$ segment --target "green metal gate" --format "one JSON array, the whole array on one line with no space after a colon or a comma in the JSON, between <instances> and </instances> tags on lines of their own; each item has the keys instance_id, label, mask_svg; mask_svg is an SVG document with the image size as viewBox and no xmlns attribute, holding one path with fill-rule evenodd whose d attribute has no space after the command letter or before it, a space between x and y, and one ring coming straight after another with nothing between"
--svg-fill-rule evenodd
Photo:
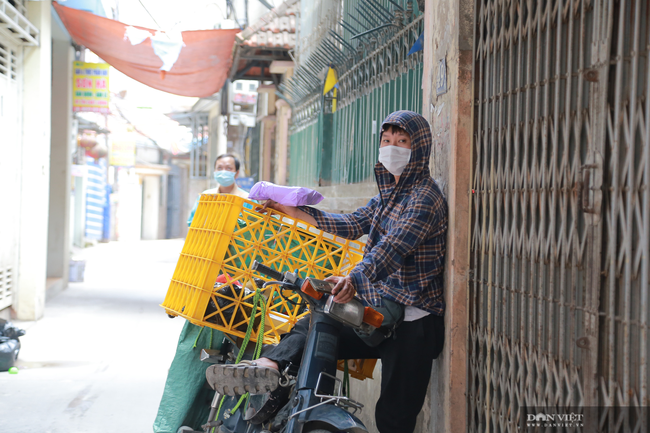
<instances>
[{"instance_id":1,"label":"green metal gate","mask_svg":"<svg viewBox=\"0 0 650 433\"><path fill-rule=\"evenodd\" d=\"M378 158L378 142L381 122L389 113L399 110L422 111L422 93L423 51L408 55L409 51L424 30L424 19L413 2L365 1L360 0L343 4L340 26L330 30L344 35L326 42L327 53L339 60L336 68L339 75L337 91L321 96L322 87L315 86L313 92L299 100L293 112L290 146L290 183L305 186L325 186L374 181L373 168ZM388 30L380 29L368 34L377 36L370 39L362 39L368 30L362 26L365 14L374 25L384 25L380 19L390 16L385 11L394 4L398 4L392 12L394 24L386 24ZM304 86L311 80L308 75L297 83ZM310 57L304 62L316 66ZM318 50L313 50L313 56L319 56ZM372 11L376 11L373 22ZM354 47L356 40L362 40Z\"/></svg>"},{"instance_id":2,"label":"green metal gate","mask_svg":"<svg viewBox=\"0 0 650 433\"><path fill-rule=\"evenodd\" d=\"M344 184L368 181L374 181L374 167L377 161L379 146L379 131L382 121L392 112L399 110L406 110L421 112L422 102L422 77L423 63L418 63L411 69L350 103L333 114L333 144L331 156L332 164L332 184Z\"/></svg>"}]
</instances>

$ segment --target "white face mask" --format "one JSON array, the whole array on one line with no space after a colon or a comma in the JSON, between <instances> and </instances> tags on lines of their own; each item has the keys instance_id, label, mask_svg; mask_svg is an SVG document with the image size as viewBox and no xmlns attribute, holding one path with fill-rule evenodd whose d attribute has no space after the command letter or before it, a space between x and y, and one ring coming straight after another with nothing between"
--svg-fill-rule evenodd
<instances>
[{"instance_id":1,"label":"white face mask","mask_svg":"<svg viewBox=\"0 0 650 433\"><path fill-rule=\"evenodd\" d=\"M391 145L389 146L381 147L379 150L379 160L389 172L395 176L400 176L404 170L409 161L412 150L396 146Z\"/></svg>"}]
</instances>

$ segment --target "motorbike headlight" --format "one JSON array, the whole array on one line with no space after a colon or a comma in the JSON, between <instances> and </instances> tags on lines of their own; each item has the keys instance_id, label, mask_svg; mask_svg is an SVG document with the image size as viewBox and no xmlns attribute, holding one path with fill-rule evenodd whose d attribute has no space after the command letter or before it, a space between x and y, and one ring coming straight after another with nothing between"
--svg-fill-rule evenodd
<instances>
[{"instance_id":1,"label":"motorbike headlight","mask_svg":"<svg viewBox=\"0 0 650 433\"><path fill-rule=\"evenodd\" d=\"M330 296L325 305L324 309L324 313L334 317L340 321L350 326L357 328L361 327L363 321L365 308L359 300L355 298L348 302L343 304L334 302L334 296Z\"/></svg>"}]
</instances>

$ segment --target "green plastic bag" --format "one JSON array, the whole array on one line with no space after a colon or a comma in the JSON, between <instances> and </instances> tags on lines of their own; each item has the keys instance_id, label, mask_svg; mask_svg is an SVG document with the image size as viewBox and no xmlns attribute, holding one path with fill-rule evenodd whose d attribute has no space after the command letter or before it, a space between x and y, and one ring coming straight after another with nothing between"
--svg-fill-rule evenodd
<instances>
[{"instance_id":1,"label":"green plastic bag","mask_svg":"<svg viewBox=\"0 0 650 433\"><path fill-rule=\"evenodd\" d=\"M218 350L221 346L224 336L222 332L209 328L204 328L194 325L187 321L180 335L175 356L170 367L157 415L153 427L154 433L176 433L180 426L188 426L196 430L201 430L200 426L207 422L214 391L207 387L205 374L209 364L200 361L200 351L205 348Z\"/></svg>"}]
</instances>

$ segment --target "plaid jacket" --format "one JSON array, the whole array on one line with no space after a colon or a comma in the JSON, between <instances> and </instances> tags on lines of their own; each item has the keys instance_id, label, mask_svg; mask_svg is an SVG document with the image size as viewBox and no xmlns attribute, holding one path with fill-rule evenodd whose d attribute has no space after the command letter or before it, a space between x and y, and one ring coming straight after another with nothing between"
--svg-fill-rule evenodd
<instances>
[{"instance_id":1,"label":"plaid jacket","mask_svg":"<svg viewBox=\"0 0 650 433\"><path fill-rule=\"evenodd\" d=\"M402 304L416 307L440 316L444 315L443 276L447 223L447 203L436 183L431 177L428 166L432 143L429 123L421 115L407 111L401 111L390 114L382 124L397 124L411 135L411 156L397 186L394 178L380 162L375 165L375 173L380 192L367 205L350 214L332 214L308 207L300 208L314 217L320 229L348 239L357 239L367 233L368 237L363 260L351 271L352 281L359 295L368 303L380 307L381 296Z\"/></svg>"}]
</instances>

